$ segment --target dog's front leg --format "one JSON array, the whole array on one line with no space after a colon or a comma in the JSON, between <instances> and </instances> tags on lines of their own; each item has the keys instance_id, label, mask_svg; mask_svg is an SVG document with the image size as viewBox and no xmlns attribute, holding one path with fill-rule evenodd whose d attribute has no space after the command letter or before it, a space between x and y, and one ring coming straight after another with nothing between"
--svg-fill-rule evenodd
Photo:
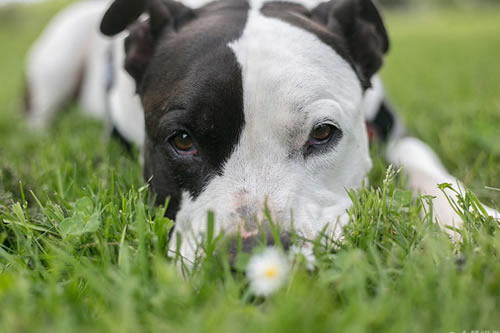
<instances>
[{"instance_id":1,"label":"dog's front leg","mask_svg":"<svg viewBox=\"0 0 500 333\"><path fill-rule=\"evenodd\" d=\"M437 155L427 144L416 138L408 136L405 128L387 101L384 87L381 78L376 75L372 80L372 89L367 90L362 106L368 123L380 141L387 143L386 156L387 161L403 171L408 176L409 186L415 195L428 195L434 197L433 204L433 212L442 227L455 237L455 233L450 231L446 226L460 227L463 221L453 208L447 198L456 201L456 193L449 189L445 189L445 193L439 188L439 184L447 183L451 184L455 190L463 192L464 188L461 182L449 174ZM500 213L488 207L484 207L487 213L500 220Z\"/></svg>"},{"instance_id":2,"label":"dog's front leg","mask_svg":"<svg viewBox=\"0 0 500 333\"><path fill-rule=\"evenodd\" d=\"M449 203L447 199L456 200L456 195L449 189L445 190L447 196L439 189L438 185L444 183L452 184L453 188L462 192L464 187L457 179L450 175L436 154L430 147L420 140L412 137L402 137L393 140L389 144L387 148L386 156L389 162L402 169L407 174L410 188L416 194L429 195L435 197L433 203L434 213L438 220L440 225L447 230L446 226L461 227L462 220ZM500 219L500 213L488 207L484 207L490 216ZM450 230L450 234L455 235Z\"/></svg>"}]
</instances>

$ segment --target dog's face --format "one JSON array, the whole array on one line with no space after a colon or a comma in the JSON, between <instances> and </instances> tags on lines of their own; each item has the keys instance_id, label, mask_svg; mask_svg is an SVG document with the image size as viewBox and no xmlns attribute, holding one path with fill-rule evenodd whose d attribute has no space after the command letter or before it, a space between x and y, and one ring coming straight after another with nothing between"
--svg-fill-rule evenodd
<instances>
[{"instance_id":1,"label":"dog's face","mask_svg":"<svg viewBox=\"0 0 500 333\"><path fill-rule=\"evenodd\" d=\"M379 15L371 1L340 0L322 4L310 9L298 4L279 2L248 2L244 0L224 0L211 3L194 10L167 0L158 0L123 15L125 0L115 2L103 21L103 32L114 33L122 29L124 24L113 20L119 7L122 21L134 19L145 10L151 17L132 26L126 45L127 57L126 68L136 80L145 113L147 139L145 145L145 174L160 202L171 197L168 215L176 219L176 233L183 237L182 254L191 259L206 228L207 211L214 211L217 231L253 235L262 221L264 206L285 231L293 226L297 234L312 239L325 229L339 232L338 223L345 219L350 202L345 189L359 187L371 166L364 116L359 108L366 84L381 64L382 56L387 50L387 37Z\"/></svg>"}]
</instances>

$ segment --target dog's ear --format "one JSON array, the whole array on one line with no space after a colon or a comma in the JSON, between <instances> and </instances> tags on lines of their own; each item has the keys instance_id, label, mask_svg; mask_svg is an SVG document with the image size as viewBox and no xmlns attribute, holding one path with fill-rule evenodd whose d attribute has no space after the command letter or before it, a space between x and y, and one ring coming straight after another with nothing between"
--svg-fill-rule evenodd
<instances>
[{"instance_id":1,"label":"dog's ear","mask_svg":"<svg viewBox=\"0 0 500 333\"><path fill-rule=\"evenodd\" d=\"M100 28L102 33L109 36L115 35L127 29L129 30L129 35L125 41L125 68L130 75L139 83L153 54L158 39L164 34L173 32L180 28L181 25L195 17L193 10L174 0L115 0L103 16ZM137 20L143 13L150 17L141 20Z\"/></svg>"},{"instance_id":2,"label":"dog's ear","mask_svg":"<svg viewBox=\"0 0 500 333\"><path fill-rule=\"evenodd\" d=\"M381 16L375 4L370 0L333 0L321 4L312 10L312 18L334 32L340 32L345 39L351 57L358 71L364 76L363 79L369 82L370 78L379 70L383 63L383 58L389 49L389 38Z\"/></svg>"},{"instance_id":3,"label":"dog's ear","mask_svg":"<svg viewBox=\"0 0 500 333\"><path fill-rule=\"evenodd\" d=\"M117 34L124 30L144 12L146 8L146 0L115 0L110 6L104 15L101 22L100 29L103 34L108 36L112 36Z\"/></svg>"}]
</instances>

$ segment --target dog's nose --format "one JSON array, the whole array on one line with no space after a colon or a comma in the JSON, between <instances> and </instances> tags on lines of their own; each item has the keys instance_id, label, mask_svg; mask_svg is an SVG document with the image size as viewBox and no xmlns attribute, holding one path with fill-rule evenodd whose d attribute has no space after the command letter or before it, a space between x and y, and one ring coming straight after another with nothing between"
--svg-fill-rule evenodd
<instances>
[{"instance_id":1,"label":"dog's nose","mask_svg":"<svg viewBox=\"0 0 500 333\"><path fill-rule=\"evenodd\" d=\"M268 231L264 233L257 233L249 235L239 234L229 236L226 241L230 264L234 265L237 256L239 252L251 254L253 249L258 246L281 246L283 250L287 251L291 247L292 239L292 235L288 232L280 232L279 235L273 235L272 232ZM276 243L279 238L279 244Z\"/></svg>"}]
</instances>

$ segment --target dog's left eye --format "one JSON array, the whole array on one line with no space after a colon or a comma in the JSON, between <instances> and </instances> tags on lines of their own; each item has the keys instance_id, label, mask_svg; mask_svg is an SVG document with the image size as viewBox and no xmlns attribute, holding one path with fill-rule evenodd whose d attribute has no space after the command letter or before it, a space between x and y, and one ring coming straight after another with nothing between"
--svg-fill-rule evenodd
<instances>
[{"instance_id":1,"label":"dog's left eye","mask_svg":"<svg viewBox=\"0 0 500 333\"><path fill-rule=\"evenodd\" d=\"M309 146L316 146L325 144L329 142L334 135L335 133L338 129L334 126L330 124L321 124L314 128L310 135L310 137L308 143Z\"/></svg>"}]
</instances>

